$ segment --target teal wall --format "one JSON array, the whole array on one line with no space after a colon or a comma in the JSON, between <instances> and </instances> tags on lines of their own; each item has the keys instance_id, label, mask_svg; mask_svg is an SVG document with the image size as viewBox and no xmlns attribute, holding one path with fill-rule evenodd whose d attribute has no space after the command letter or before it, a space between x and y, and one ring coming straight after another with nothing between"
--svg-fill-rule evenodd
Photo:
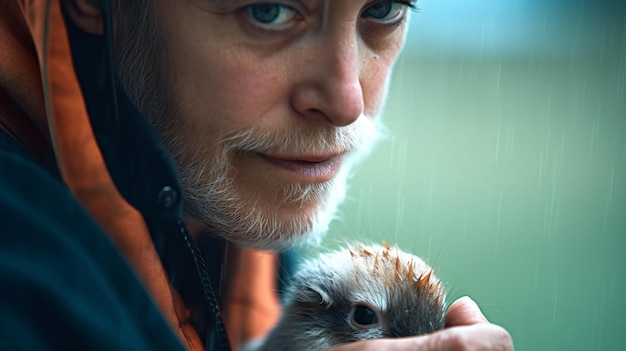
<instances>
[{"instance_id":1,"label":"teal wall","mask_svg":"<svg viewBox=\"0 0 626 351\"><path fill-rule=\"evenodd\" d=\"M587 39L605 39L603 51L544 54L536 50L527 54L433 49L419 54L419 40L400 58L390 90L390 97L384 116L390 135L358 169L350 182L349 196L325 241L325 247L334 247L346 239L378 242L386 240L427 259L446 283L451 300L466 294L472 296L491 320L506 327L513 336L517 350L626 350L626 340L622 333L626 311L626 125L626 13L617 13L612 24L581 42L571 39L571 48L585 48Z\"/></svg>"}]
</instances>

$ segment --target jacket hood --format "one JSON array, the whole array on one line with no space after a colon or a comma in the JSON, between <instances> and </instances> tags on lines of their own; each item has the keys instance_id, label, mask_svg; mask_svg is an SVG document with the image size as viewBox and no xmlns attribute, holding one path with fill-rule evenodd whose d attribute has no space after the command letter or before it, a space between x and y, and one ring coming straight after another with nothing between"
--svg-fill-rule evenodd
<instances>
[{"instance_id":1,"label":"jacket hood","mask_svg":"<svg viewBox=\"0 0 626 351\"><path fill-rule=\"evenodd\" d=\"M64 182L77 199L92 215L122 252L144 283L167 320L174 326L186 324L187 314L181 301L169 287L165 271L152 242L147 226L140 213L127 202L118 191L109 173L93 132L78 80L74 72L69 44L59 1L47 0L23 1L2 1L2 36L11 39L2 46L0 69L3 97L2 106L6 103L10 110L2 114L2 126L16 138L30 148L36 156L48 162L53 157ZM182 340L190 340L187 346L201 345L193 328L181 328L177 330Z\"/></svg>"},{"instance_id":2,"label":"jacket hood","mask_svg":"<svg viewBox=\"0 0 626 351\"><path fill-rule=\"evenodd\" d=\"M144 140L137 141L135 130L146 129L141 118L124 120L121 127L109 122L94 121L84 94L88 94L76 72L68 32L61 8L61 0L0 0L0 117L0 126L24 145L45 165L59 173L63 181L76 198L92 215L127 259L142 281L167 320L190 350L203 349L203 343L190 321L190 312L180 295L172 276L180 261L197 266L196 256L189 256L187 237L168 235L155 235L160 231L186 231L182 219L182 193L175 168L169 155L150 131L146 131ZM272 266L276 257L261 255L243 250L238 254L256 262L259 271L233 271L240 281L231 283L230 286L243 286L250 276L259 274L266 278L257 292L249 288L250 296L242 297L243 309L264 310L268 312L263 318L254 319L256 326L248 324L248 333L257 335L267 329L277 317L277 302L271 298L273 285L268 282L274 278ZM164 168L165 178L161 181L145 183L143 176L149 177L155 167ZM119 107L139 115L122 93ZM130 156L119 157L129 140L133 140ZM230 318L239 330L246 328L242 319ZM240 300L235 309L239 316L242 305ZM181 259L172 247L184 252ZM165 218L169 223L161 223L155 218ZM111 167L111 163L117 163L122 167ZM106 144L116 151L108 152Z\"/></svg>"}]
</instances>

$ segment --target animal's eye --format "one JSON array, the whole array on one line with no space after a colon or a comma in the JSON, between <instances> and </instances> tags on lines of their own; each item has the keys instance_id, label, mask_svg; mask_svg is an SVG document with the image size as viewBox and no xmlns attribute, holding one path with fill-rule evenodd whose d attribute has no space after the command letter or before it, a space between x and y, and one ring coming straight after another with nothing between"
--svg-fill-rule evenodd
<instances>
[{"instance_id":1,"label":"animal's eye","mask_svg":"<svg viewBox=\"0 0 626 351\"><path fill-rule=\"evenodd\" d=\"M374 325L378 323L376 314L373 310L368 307L361 305L355 307L353 318L354 322L361 326L365 326L365 327Z\"/></svg>"}]
</instances>

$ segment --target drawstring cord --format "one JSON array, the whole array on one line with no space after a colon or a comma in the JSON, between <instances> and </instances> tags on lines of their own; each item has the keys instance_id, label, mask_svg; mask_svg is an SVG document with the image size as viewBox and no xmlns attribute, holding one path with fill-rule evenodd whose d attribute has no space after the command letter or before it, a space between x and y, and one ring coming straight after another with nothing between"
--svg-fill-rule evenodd
<instances>
[{"instance_id":1,"label":"drawstring cord","mask_svg":"<svg viewBox=\"0 0 626 351\"><path fill-rule=\"evenodd\" d=\"M183 222L179 220L178 224L181 233L193 258L201 283L203 292L203 296L212 314L214 324L214 328L207 331L205 346L206 351L230 351L229 341L221 315L214 290L206 268L206 263L200 249Z\"/></svg>"},{"instance_id":2,"label":"drawstring cord","mask_svg":"<svg viewBox=\"0 0 626 351\"><path fill-rule=\"evenodd\" d=\"M178 226L188 249L193 258L202 287L204 299L213 317L214 328L210 328L207 332L205 343L205 351L230 351L229 342L219 309L216 296L208 274L206 264L201 251L197 244L190 234L182 220L178 220ZM112 121L119 131L120 121L117 95L114 56L113 25L112 9L110 0L102 0L101 7L104 22L105 52L107 56L105 60L105 67L107 78L111 107Z\"/></svg>"}]
</instances>

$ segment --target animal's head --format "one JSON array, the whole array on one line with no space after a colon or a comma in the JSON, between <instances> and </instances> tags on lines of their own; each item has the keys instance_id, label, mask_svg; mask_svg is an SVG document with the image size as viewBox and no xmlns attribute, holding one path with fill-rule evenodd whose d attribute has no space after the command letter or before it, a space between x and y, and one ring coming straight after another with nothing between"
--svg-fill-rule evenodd
<instances>
[{"instance_id":1,"label":"animal's head","mask_svg":"<svg viewBox=\"0 0 626 351\"><path fill-rule=\"evenodd\" d=\"M299 314L298 319L311 328L302 331L312 337L324 339L329 345L333 345L360 340L385 337L399 337L425 334L443 328L445 321L445 292L433 271L422 259L385 244L385 246L371 245L359 245L353 248L325 254L306 262L301 271L296 275L291 297L291 303L285 312Z\"/></svg>"}]
</instances>

